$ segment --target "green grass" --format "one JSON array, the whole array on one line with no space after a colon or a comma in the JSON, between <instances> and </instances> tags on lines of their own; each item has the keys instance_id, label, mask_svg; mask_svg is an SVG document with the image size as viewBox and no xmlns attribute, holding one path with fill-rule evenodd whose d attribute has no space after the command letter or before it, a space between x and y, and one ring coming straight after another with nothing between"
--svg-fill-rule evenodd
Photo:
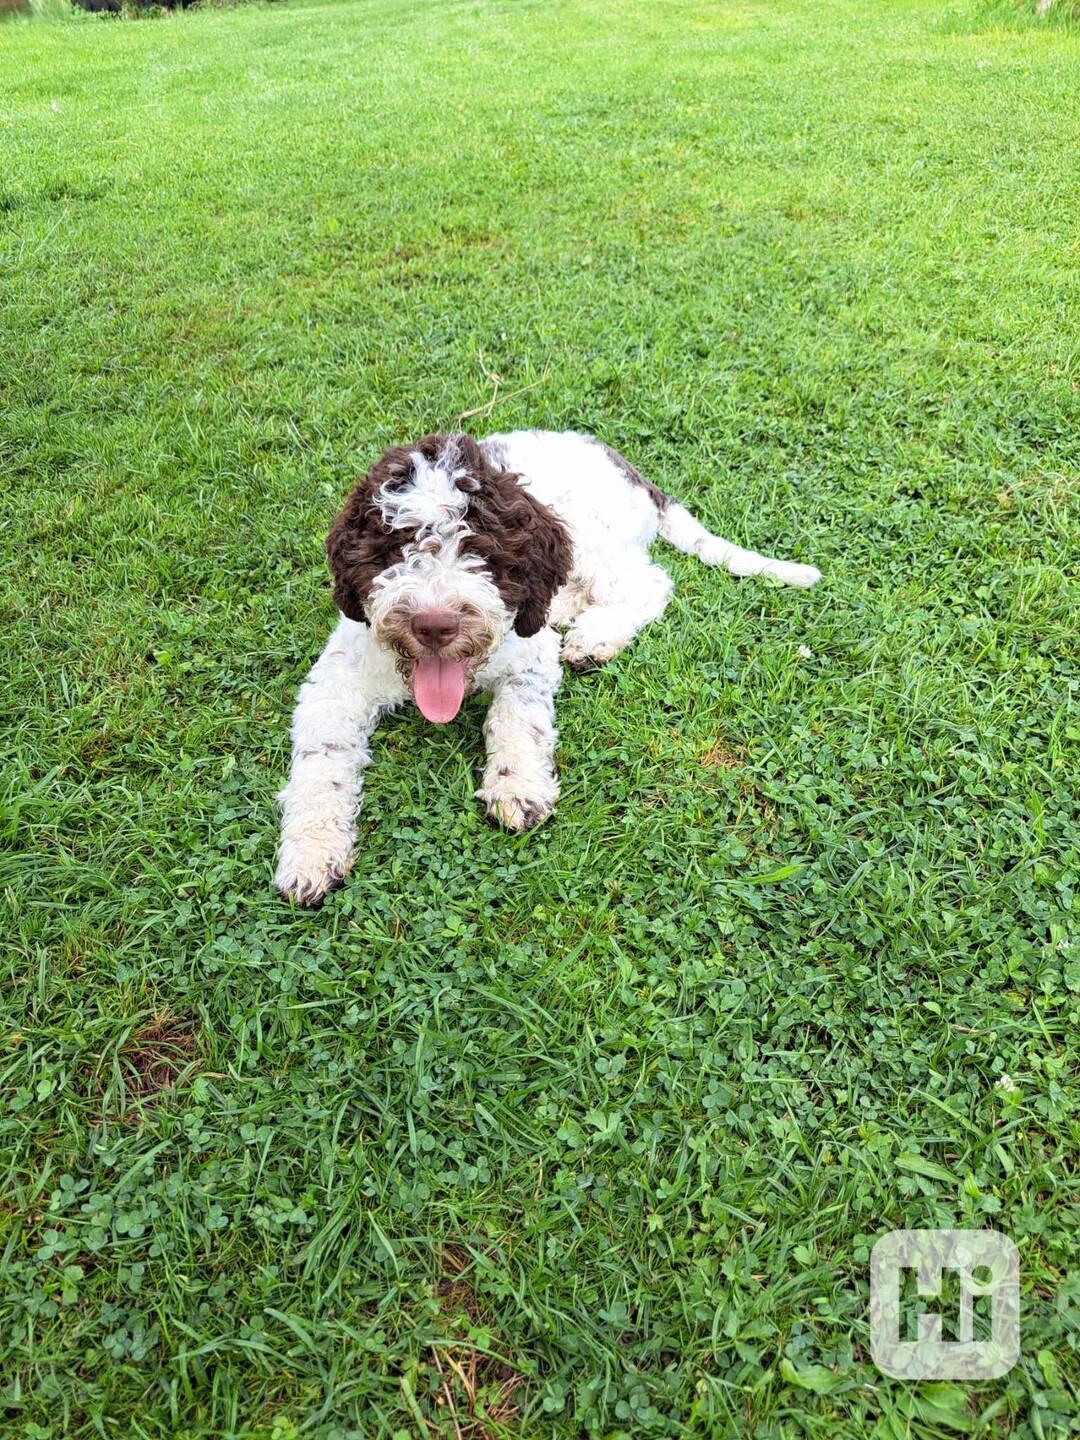
<instances>
[{"instance_id":1,"label":"green grass","mask_svg":"<svg viewBox=\"0 0 1080 1440\"><path fill-rule=\"evenodd\" d=\"M8 23L0 31L0 443L4 726L0 773L0 1435L158 1440L459 1436L1061 1437L1077 1422L1078 618L1080 33L970 4L712 0L349 0L176 16L151 22ZM725 535L823 568L808 595L732 580L665 551L679 591L666 616L605 672L567 680L560 704L562 803L552 824L520 840L489 830L471 794L481 756L479 701L444 732L404 715L378 733L355 877L316 915L289 910L269 888L291 699L333 619L320 543L341 498L383 444L446 426L492 396L486 367L510 394L474 427L571 426L599 432ZM1000 1383L909 1387L883 1379L869 1360L867 1251L892 1226L1002 1227L1023 1257L1023 1358Z\"/></svg>"}]
</instances>

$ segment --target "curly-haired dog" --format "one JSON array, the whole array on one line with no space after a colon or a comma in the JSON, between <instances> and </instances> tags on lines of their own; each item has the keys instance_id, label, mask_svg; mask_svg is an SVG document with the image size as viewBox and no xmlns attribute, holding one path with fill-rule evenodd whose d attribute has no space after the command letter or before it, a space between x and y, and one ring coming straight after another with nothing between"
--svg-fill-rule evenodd
<instances>
[{"instance_id":1,"label":"curly-haired dog","mask_svg":"<svg viewBox=\"0 0 1080 1440\"><path fill-rule=\"evenodd\" d=\"M292 771L282 795L282 841L275 882L281 894L313 907L342 882L352 863L363 770L369 760L369 740L381 716L411 696L425 718L439 725L452 721L468 692L481 689L493 695L484 725L487 761L479 796L491 818L518 832L547 818L556 800L554 697L561 680L559 627L565 630L560 653L573 669L589 669L616 656L644 625L662 615L673 587L667 572L650 562L649 547L658 535L680 550L740 576L768 574L795 586L810 587L820 576L816 569L763 556L708 533L685 508L644 479L621 455L595 439L577 433L513 432L477 441L463 434L437 435L386 452L351 496L328 536L327 551L341 620L301 689L292 725Z\"/></svg>"}]
</instances>

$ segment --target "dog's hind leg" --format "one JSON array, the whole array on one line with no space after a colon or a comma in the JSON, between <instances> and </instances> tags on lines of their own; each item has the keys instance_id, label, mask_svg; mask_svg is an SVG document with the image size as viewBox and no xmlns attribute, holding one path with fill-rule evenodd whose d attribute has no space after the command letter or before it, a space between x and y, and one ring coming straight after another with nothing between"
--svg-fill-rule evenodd
<instances>
[{"instance_id":1,"label":"dog's hind leg","mask_svg":"<svg viewBox=\"0 0 1080 1440\"><path fill-rule=\"evenodd\" d=\"M662 615L672 592L672 580L666 572L643 557L631 564L625 555L620 558L618 573L607 572L593 586L594 602L585 608L572 623L564 638L562 650L563 659L574 669L582 671L602 665L621 652L644 626Z\"/></svg>"}]
</instances>

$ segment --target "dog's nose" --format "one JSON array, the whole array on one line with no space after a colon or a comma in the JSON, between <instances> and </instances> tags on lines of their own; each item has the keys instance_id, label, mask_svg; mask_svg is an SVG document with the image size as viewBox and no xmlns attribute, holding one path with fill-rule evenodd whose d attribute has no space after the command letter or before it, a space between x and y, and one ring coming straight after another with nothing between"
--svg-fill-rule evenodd
<instances>
[{"instance_id":1,"label":"dog's nose","mask_svg":"<svg viewBox=\"0 0 1080 1440\"><path fill-rule=\"evenodd\" d=\"M433 649L443 649L458 636L460 629L460 622L458 617L453 611L440 609L420 611L410 619L410 627L414 636L426 646Z\"/></svg>"}]
</instances>

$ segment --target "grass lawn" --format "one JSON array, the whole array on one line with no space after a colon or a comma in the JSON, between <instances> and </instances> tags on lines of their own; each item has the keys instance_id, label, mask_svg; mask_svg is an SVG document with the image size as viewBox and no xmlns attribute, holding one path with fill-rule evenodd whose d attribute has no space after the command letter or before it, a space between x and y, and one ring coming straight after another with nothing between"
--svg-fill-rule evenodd
<instances>
[{"instance_id":1,"label":"grass lawn","mask_svg":"<svg viewBox=\"0 0 1080 1440\"><path fill-rule=\"evenodd\" d=\"M1080 28L959 2L812 0L293 0L131 24L98 16L0 27L0 511L3 521L0 801L0 1435L25 1440L358 1440L369 1437L1059 1437L1078 1430L1077 1112L1080 991L1077 650L1080 447ZM477 430L529 425L596 431L726 536L824 570L812 593L737 581L664 550L679 591L666 616L606 671L566 681L560 706L562 803L552 824L519 839L489 829L475 800L483 701L441 731L406 713L378 732L354 877L316 915L289 909L270 890L291 700L334 619L321 541L343 495L384 444L447 426L493 399ZM906 1385L880 1376L868 1354L868 1251L878 1235L899 1227L1002 1228L1022 1253L1023 1358L997 1383Z\"/></svg>"}]
</instances>

